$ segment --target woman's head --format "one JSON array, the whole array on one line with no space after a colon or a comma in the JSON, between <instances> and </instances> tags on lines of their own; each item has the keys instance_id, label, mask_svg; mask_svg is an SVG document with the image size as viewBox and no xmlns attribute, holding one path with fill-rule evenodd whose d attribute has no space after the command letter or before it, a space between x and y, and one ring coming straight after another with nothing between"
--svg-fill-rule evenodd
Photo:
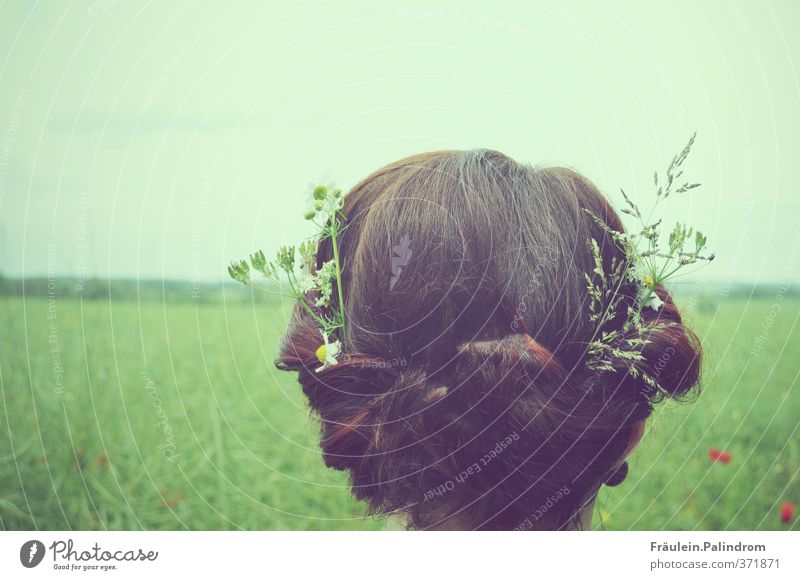
<instances>
[{"instance_id":1,"label":"woman's head","mask_svg":"<svg viewBox=\"0 0 800 580\"><path fill-rule=\"evenodd\" d=\"M601 328L590 322L586 274L596 267L588 240L597 239L604 262L625 257L609 235L586 213L588 209L614 230L623 231L618 216L592 182L566 168L531 168L492 150L431 152L407 158L380 169L355 186L344 199L344 230L339 241L348 334L339 363L318 373L315 352L321 341L318 327L302 309L296 307L281 348L280 367L298 372L300 382L322 424L321 446L326 465L351 472L352 493L379 513L404 513L413 528L515 529L527 522L532 528L557 529L568 526L623 458L655 403L665 396L683 396L698 382L700 350L694 335L682 325L676 306L663 288L655 288L664 305L659 310L645 309L643 322L646 339L637 365L659 381L659 390L632 374L622 358L602 374L587 369L587 347L603 331L624 332L625 311L636 295L637 285L622 285L619 313ZM332 258L331 240L322 241L317 251L318 266Z\"/></svg>"}]
</instances>

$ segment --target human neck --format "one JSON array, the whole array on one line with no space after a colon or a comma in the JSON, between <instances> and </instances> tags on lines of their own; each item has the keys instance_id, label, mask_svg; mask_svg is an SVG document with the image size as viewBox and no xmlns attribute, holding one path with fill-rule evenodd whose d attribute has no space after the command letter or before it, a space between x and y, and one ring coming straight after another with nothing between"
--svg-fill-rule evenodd
<instances>
[{"instance_id":1,"label":"human neck","mask_svg":"<svg viewBox=\"0 0 800 580\"><path fill-rule=\"evenodd\" d=\"M593 515L596 499L596 494L590 501L585 504L578 514L578 517L574 518L569 524L564 527L564 530L569 531L588 531L592 529L592 523Z\"/></svg>"},{"instance_id":2,"label":"human neck","mask_svg":"<svg viewBox=\"0 0 800 580\"><path fill-rule=\"evenodd\" d=\"M586 503L580 511L577 518L574 519L562 529L566 531L588 531L592 529L592 522L596 499L596 494L590 501ZM398 513L393 515L388 518L386 528L388 530L397 531L407 529L408 518L406 515ZM454 525L454 522L450 521L448 525L436 526L440 530L451 530L464 529Z\"/></svg>"}]
</instances>

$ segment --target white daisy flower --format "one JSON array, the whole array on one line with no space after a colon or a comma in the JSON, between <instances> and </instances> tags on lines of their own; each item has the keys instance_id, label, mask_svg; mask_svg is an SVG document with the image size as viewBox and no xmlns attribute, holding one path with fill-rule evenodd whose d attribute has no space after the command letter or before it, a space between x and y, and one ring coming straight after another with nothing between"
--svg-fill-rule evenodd
<instances>
[{"instance_id":1,"label":"white daisy flower","mask_svg":"<svg viewBox=\"0 0 800 580\"><path fill-rule=\"evenodd\" d=\"M319 372L331 366L338 364L337 357L341 351L341 345L339 341L330 342L327 333L321 331L324 343L316 350L316 358L323 364L315 370Z\"/></svg>"},{"instance_id":2,"label":"white daisy flower","mask_svg":"<svg viewBox=\"0 0 800 580\"><path fill-rule=\"evenodd\" d=\"M312 274L307 273L298 279L298 290L303 294L307 293L315 289L315 280Z\"/></svg>"},{"instance_id":3,"label":"white daisy flower","mask_svg":"<svg viewBox=\"0 0 800 580\"><path fill-rule=\"evenodd\" d=\"M657 294L653 293L650 297L646 306L651 308L656 311L658 311L664 303Z\"/></svg>"},{"instance_id":4,"label":"white daisy flower","mask_svg":"<svg viewBox=\"0 0 800 580\"><path fill-rule=\"evenodd\" d=\"M330 301L332 294L332 282L336 275L335 261L331 260L324 263L317 273L314 279L315 288L320 294L314 304L318 307L329 307Z\"/></svg>"}]
</instances>

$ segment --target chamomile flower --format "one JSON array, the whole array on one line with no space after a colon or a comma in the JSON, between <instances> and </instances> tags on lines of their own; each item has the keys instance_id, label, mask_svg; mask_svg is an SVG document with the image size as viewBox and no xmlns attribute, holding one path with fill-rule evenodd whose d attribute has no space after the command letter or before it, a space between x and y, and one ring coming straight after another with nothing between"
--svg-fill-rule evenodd
<instances>
[{"instance_id":1,"label":"chamomile flower","mask_svg":"<svg viewBox=\"0 0 800 580\"><path fill-rule=\"evenodd\" d=\"M323 331L320 331L324 342L316 351L316 357L323 364L314 371L319 372L331 366L338 364L337 357L341 351L341 345L338 340L331 342L329 342L328 334Z\"/></svg>"},{"instance_id":2,"label":"chamomile flower","mask_svg":"<svg viewBox=\"0 0 800 580\"><path fill-rule=\"evenodd\" d=\"M625 259L613 259L605 265L597 240L591 238L588 243L594 259L594 269L584 274L589 296L589 321L597 326L598 338L589 344L587 368L599 372L614 372L619 366L615 362L624 362L634 377L639 377L650 387L662 389L655 378L636 365L643 359L641 348L650 342L645 327L650 323L644 321L644 311L648 308L658 311L664 306L664 302L655 290L685 267L714 260L714 254L704 254L708 238L684 224L678 222L666 236L662 230L662 220L654 217L658 204L673 194L680 194L699 187L698 183L685 182L679 186L678 180L683 174L682 165L689 153L695 138L694 134L682 151L673 158L666 171L666 176L660 180L657 171L653 177L657 197L650 210L642 212L634 201L621 189L625 204L621 211L635 220L638 228L622 233L611 227L600 217L589 209L585 210L598 227L613 240ZM627 304L625 317L620 330L606 330L610 324L619 325L617 314L623 307L623 300L629 293L617 291L627 282L635 288L635 298Z\"/></svg>"},{"instance_id":3,"label":"chamomile flower","mask_svg":"<svg viewBox=\"0 0 800 580\"><path fill-rule=\"evenodd\" d=\"M298 278L298 290L304 294L311 291L315 289L315 276L309 273L304 273L306 274Z\"/></svg>"},{"instance_id":4,"label":"chamomile flower","mask_svg":"<svg viewBox=\"0 0 800 580\"><path fill-rule=\"evenodd\" d=\"M325 279L329 281L336 277L336 265L334 260L330 260L325 262L324 262L318 272L317 277Z\"/></svg>"},{"instance_id":5,"label":"chamomile flower","mask_svg":"<svg viewBox=\"0 0 800 580\"><path fill-rule=\"evenodd\" d=\"M332 291L332 285L336 275L336 268L335 263L332 261L325 262L317 272L315 278L316 289L320 292L320 294L326 297L326 304L329 299Z\"/></svg>"},{"instance_id":6,"label":"chamomile flower","mask_svg":"<svg viewBox=\"0 0 800 580\"><path fill-rule=\"evenodd\" d=\"M646 306L651 308L656 311L658 311L664 303L656 293L652 293L646 305Z\"/></svg>"},{"instance_id":7,"label":"chamomile flower","mask_svg":"<svg viewBox=\"0 0 800 580\"><path fill-rule=\"evenodd\" d=\"M648 307L658 311L663 304L663 302L653 290L655 284L651 275L647 274L637 280L639 280L637 299L637 302L641 304L642 309Z\"/></svg>"},{"instance_id":8,"label":"chamomile flower","mask_svg":"<svg viewBox=\"0 0 800 580\"><path fill-rule=\"evenodd\" d=\"M332 294L333 281L336 276L336 266L335 261L331 260L324 263L314 277L314 289L320 293L314 304L318 307L329 307Z\"/></svg>"},{"instance_id":9,"label":"chamomile flower","mask_svg":"<svg viewBox=\"0 0 800 580\"><path fill-rule=\"evenodd\" d=\"M315 306L321 308L325 308L329 306L332 293L332 285L328 284L320 289L320 293L319 297L315 301Z\"/></svg>"},{"instance_id":10,"label":"chamomile flower","mask_svg":"<svg viewBox=\"0 0 800 580\"><path fill-rule=\"evenodd\" d=\"M625 277L627 281L636 283L640 286L647 284L647 279L651 277L647 269L637 260L633 259L628 261L626 270L625 271L626 276Z\"/></svg>"}]
</instances>

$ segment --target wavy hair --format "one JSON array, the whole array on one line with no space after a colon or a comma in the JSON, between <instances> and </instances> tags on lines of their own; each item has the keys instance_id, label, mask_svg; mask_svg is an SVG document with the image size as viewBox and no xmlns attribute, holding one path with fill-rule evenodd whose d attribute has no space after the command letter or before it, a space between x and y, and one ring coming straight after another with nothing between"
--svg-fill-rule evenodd
<instances>
[{"instance_id":1,"label":"wavy hair","mask_svg":"<svg viewBox=\"0 0 800 580\"><path fill-rule=\"evenodd\" d=\"M619 247L583 210L590 210L615 230L624 231L616 213L594 185L574 170L561 167L533 168L492 150L425 152L388 165L357 184L347 195L343 210L345 225L340 241L348 335L339 364L316 373L320 331L304 310L296 306L281 346L278 367L295 372L321 425L320 444L326 466L350 472L352 492L376 514L404 514L411 529L508 530L528 521L533 529L563 529L574 524L580 511L622 460L636 423L649 416L660 399L688 395L698 383L701 353L697 337L682 324L678 309L663 286L655 289L664 304L658 311L647 309L642 324L647 341L638 364L664 388L657 390L630 374L624 359L602 374L587 369L587 346L601 330L622 330L625 308L635 298L635 285L622 287L621 313L599 330L589 320L585 274L595 267L587 241L597 239L604 260L625 259ZM329 239L318 246L317 265L332 258Z\"/></svg>"}]
</instances>

